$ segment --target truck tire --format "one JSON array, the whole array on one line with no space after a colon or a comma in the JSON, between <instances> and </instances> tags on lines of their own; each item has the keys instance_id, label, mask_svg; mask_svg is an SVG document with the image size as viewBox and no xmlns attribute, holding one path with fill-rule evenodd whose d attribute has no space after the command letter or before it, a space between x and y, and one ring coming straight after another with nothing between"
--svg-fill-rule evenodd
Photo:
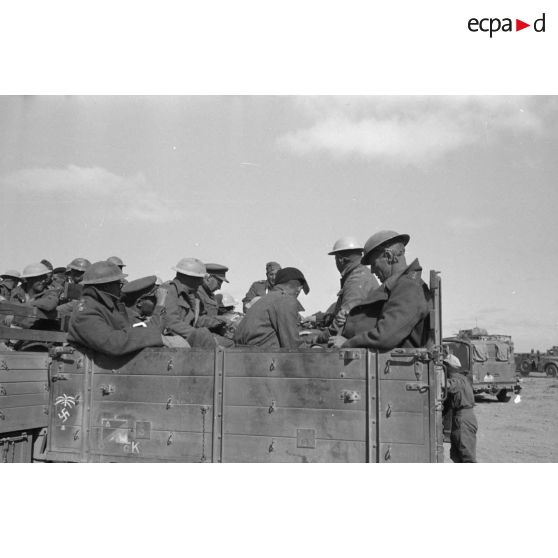
<instances>
[{"instance_id":1,"label":"truck tire","mask_svg":"<svg viewBox=\"0 0 558 558\"><path fill-rule=\"evenodd\" d=\"M526 359L520 362L520 371L523 377L524 376L529 376L530 373L532 369L532 365L530 360Z\"/></svg>"},{"instance_id":2,"label":"truck tire","mask_svg":"<svg viewBox=\"0 0 558 558\"><path fill-rule=\"evenodd\" d=\"M497 400L501 402L509 402L511 398L511 393L509 390L505 389L501 389L497 394Z\"/></svg>"},{"instance_id":3,"label":"truck tire","mask_svg":"<svg viewBox=\"0 0 558 558\"><path fill-rule=\"evenodd\" d=\"M549 376L556 377L558 373L558 367L555 363L550 363L546 365L544 369L548 377Z\"/></svg>"}]
</instances>

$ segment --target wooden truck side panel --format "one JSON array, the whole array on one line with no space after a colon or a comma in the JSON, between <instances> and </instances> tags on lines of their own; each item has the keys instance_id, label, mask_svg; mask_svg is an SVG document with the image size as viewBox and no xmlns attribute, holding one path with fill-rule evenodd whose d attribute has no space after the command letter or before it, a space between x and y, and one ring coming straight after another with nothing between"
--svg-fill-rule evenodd
<instances>
[{"instance_id":1,"label":"wooden truck side panel","mask_svg":"<svg viewBox=\"0 0 558 558\"><path fill-rule=\"evenodd\" d=\"M50 418L49 459L61 461L300 462L362 462L435 461L440 458L437 446L437 394L434 368L426 350L396 350L390 353L378 354L364 350L276 351L233 349L211 351L168 349L147 349L128 359L114 359L76 352L57 365L64 379L52 383L51 401L55 408Z\"/></svg>"}]
</instances>

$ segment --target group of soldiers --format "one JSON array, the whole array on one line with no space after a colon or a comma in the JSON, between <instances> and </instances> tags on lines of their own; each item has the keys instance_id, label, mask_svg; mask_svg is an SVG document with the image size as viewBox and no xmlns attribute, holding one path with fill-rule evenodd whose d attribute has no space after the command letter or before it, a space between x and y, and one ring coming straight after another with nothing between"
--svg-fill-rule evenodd
<instances>
[{"instance_id":1,"label":"group of soldiers","mask_svg":"<svg viewBox=\"0 0 558 558\"><path fill-rule=\"evenodd\" d=\"M354 237L344 237L336 241L329 255L333 256L340 275L340 289L335 302L327 310L302 319L300 313L303 308L298 300L301 291L308 295L310 288L302 271L294 267L282 267L276 262L266 263L266 279L252 283L242 303L244 314L236 313L231 296L216 294L227 280L228 267L190 257L182 258L172 269L177 273L173 279L164 283L154 275L127 282L123 261L117 256L93 263L79 257L64 268L55 268L46 260L26 266L22 274L12 270L1 275L0 295L4 300L38 308L41 325L67 319L68 341L108 355L121 355L156 346L207 348L244 346L268 349L315 347L361 347L384 351L399 347L425 347L429 342L430 291L421 277L422 269L417 259L407 264L404 251L410 236L385 229L371 236L362 247ZM450 384L457 397L453 416L460 416L462 401L469 402L468 383L455 380ZM466 452L474 462L474 450L469 447ZM460 460L460 449L451 457Z\"/></svg>"}]
</instances>

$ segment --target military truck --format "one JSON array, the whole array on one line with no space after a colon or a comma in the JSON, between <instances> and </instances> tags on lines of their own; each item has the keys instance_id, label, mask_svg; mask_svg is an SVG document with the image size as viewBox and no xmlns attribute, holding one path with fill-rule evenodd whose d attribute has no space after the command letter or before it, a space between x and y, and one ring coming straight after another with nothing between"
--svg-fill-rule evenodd
<instances>
[{"instance_id":1,"label":"military truck","mask_svg":"<svg viewBox=\"0 0 558 558\"><path fill-rule=\"evenodd\" d=\"M441 415L446 374L442 364L440 278L431 271L432 308L429 317L429 339L426 348L398 349L382 353L361 349L315 349L270 351L248 348L204 350L192 349L149 348L132 355L111 357L64 343L64 333L0 328L0 339L37 340L50 346L48 352L15 351L0 353L0 457L5 461L98 462L443 462Z\"/></svg>"},{"instance_id":2,"label":"military truck","mask_svg":"<svg viewBox=\"0 0 558 558\"><path fill-rule=\"evenodd\" d=\"M540 351L533 351L530 353L520 353L516 355L516 367L523 376L528 376L532 372L544 372L547 376L556 377L558 374L558 346L554 346L545 353L541 354Z\"/></svg>"},{"instance_id":3,"label":"military truck","mask_svg":"<svg viewBox=\"0 0 558 558\"><path fill-rule=\"evenodd\" d=\"M469 372L475 394L494 394L500 402L506 402L510 400L513 393L519 393L521 389L520 380L516 372L515 361L511 336L505 335L488 334L485 329L476 327L472 329L460 330L455 337L444 338L443 343L451 353L458 357L461 363L461 369Z\"/></svg>"}]
</instances>

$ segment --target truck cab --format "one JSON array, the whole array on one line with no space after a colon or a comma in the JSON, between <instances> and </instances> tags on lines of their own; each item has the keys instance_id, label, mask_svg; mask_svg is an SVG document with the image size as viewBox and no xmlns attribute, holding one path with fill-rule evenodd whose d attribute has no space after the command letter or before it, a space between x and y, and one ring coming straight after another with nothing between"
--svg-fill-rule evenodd
<instances>
[{"instance_id":1,"label":"truck cab","mask_svg":"<svg viewBox=\"0 0 558 558\"><path fill-rule=\"evenodd\" d=\"M460 330L456 337L444 338L443 342L446 349L460 360L462 370L468 371L468 376L472 383L475 394L494 394L500 402L506 402L510 400L513 393L519 393L521 389L519 376L516 371L512 340L510 335L488 334L486 330L479 328L474 328L470 330Z\"/></svg>"}]
</instances>

